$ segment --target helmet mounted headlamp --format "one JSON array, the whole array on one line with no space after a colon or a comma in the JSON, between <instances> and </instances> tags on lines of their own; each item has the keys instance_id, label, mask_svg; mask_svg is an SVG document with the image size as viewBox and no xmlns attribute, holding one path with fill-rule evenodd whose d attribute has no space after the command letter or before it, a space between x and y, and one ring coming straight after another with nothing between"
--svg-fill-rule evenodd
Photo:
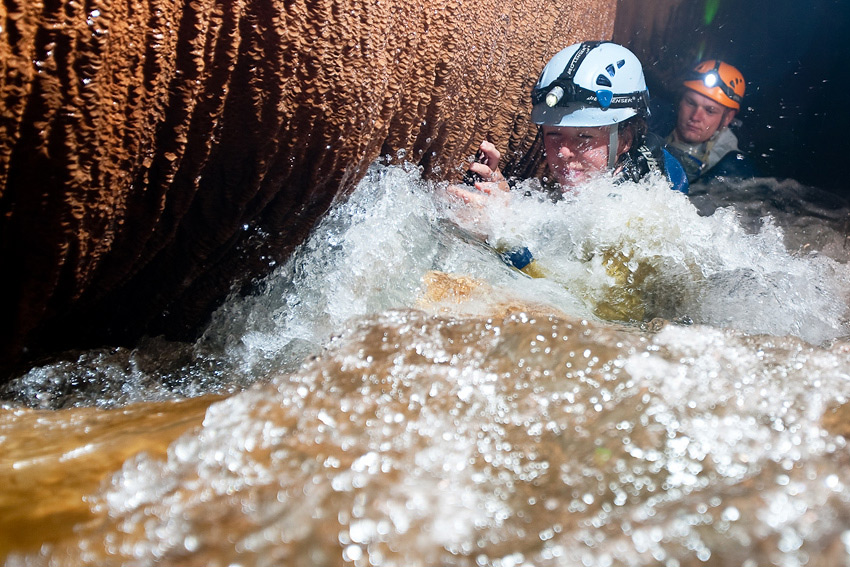
<instances>
[{"instance_id":1,"label":"helmet mounted headlamp","mask_svg":"<svg viewBox=\"0 0 850 567\"><path fill-rule=\"evenodd\" d=\"M720 65L724 63L719 60L715 60L713 68L706 71L700 71L696 69L691 70L686 77L685 81L696 81L702 84L708 89L719 88L722 93L732 101L740 105L743 99L742 95L736 92L732 85L722 81Z\"/></svg>"},{"instance_id":2,"label":"helmet mounted headlamp","mask_svg":"<svg viewBox=\"0 0 850 567\"><path fill-rule=\"evenodd\" d=\"M574 79L577 71L588 54L603 42L595 41L589 41L582 43L567 63L558 77L548 85L538 87L533 89L531 96L533 105L544 103L549 107L566 106L577 103L584 105L598 107L604 110L610 108L648 108L648 94L645 90L629 93L620 93L615 95L611 88L611 79L603 73L596 78L596 84L601 87L610 87L593 90L575 84ZM613 62L607 71L611 77L615 72ZM622 60L617 62L617 67L622 67L626 61Z\"/></svg>"},{"instance_id":3,"label":"helmet mounted headlamp","mask_svg":"<svg viewBox=\"0 0 850 567\"><path fill-rule=\"evenodd\" d=\"M605 89L593 91L577 85L570 80L564 80L560 77L547 86L533 89L531 96L533 105L544 103L549 107L566 106L576 103L603 108L639 108L648 106L648 97L646 91L615 95L612 91Z\"/></svg>"}]
</instances>

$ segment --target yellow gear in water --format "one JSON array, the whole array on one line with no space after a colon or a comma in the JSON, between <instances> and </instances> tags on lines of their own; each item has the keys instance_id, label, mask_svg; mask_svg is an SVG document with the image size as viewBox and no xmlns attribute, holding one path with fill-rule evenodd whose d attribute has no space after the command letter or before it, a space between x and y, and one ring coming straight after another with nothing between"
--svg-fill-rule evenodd
<instances>
[{"instance_id":1,"label":"yellow gear in water","mask_svg":"<svg viewBox=\"0 0 850 567\"><path fill-rule=\"evenodd\" d=\"M646 316L646 307L643 286L645 279L652 272L648 264L640 263L634 266L630 255L620 250L607 249L602 255L602 263L608 275L615 281L604 293L604 297L600 300L588 292L584 298L594 303L593 311L596 316L606 321L633 322L644 321ZM534 260L520 270L531 278L547 278L548 274L535 259Z\"/></svg>"},{"instance_id":2,"label":"yellow gear in water","mask_svg":"<svg viewBox=\"0 0 850 567\"><path fill-rule=\"evenodd\" d=\"M643 283L651 271L648 265L644 263L639 263L633 267L631 256L622 251L609 249L603 252L603 264L608 275L614 279L614 283L605 294L605 298L597 303L594 308L594 314L603 319L611 321L633 322L645 320L646 315L646 306L643 287Z\"/></svg>"},{"instance_id":3,"label":"yellow gear in water","mask_svg":"<svg viewBox=\"0 0 850 567\"><path fill-rule=\"evenodd\" d=\"M530 263L519 270L533 278L543 278L547 277L545 271L541 268L539 264L536 260L532 260Z\"/></svg>"}]
</instances>

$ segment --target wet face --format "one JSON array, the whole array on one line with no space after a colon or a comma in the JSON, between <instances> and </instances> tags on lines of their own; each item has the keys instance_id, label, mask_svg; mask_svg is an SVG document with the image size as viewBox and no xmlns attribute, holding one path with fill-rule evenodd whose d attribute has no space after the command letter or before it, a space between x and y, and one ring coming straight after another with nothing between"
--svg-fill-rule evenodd
<instances>
[{"instance_id":1,"label":"wet face","mask_svg":"<svg viewBox=\"0 0 850 567\"><path fill-rule=\"evenodd\" d=\"M564 127L542 126L547 163L561 185L568 188L585 182L590 178L607 170L608 160L609 126L595 127ZM618 157L629 148L629 141L622 135L619 140Z\"/></svg>"},{"instance_id":2,"label":"wet face","mask_svg":"<svg viewBox=\"0 0 850 567\"><path fill-rule=\"evenodd\" d=\"M679 103L678 110L676 130L677 137L681 140L690 144L698 144L706 141L718 130L727 127L735 115L735 111L720 104L704 95L691 90L686 90Z\"/></svg>"}]
</instances>

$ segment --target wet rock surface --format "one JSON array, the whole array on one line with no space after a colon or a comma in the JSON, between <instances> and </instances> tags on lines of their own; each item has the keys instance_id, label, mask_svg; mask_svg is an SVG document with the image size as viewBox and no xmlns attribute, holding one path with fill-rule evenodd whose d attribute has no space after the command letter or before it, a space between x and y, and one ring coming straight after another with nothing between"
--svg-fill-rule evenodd
<instances>
[{"instance_id":1,"label":"wet rock surface","mask_svg":"<svg viewBox=\"0 0 850 567\"><path fill-rule=\"evenodd\" d=\"M519 157L534 143L527 119L527 95L541 64L563 45L584 37L611 37L615 2L574 0L552 15L526 2L363 3L359 2L144 2L128 0L116 3L4 2L0 9L5 28L0 36L0 257L7 291L3 294L0 368L5 376L16 362L60 348L132 341L143 333L188 336L230 290L245 284L288 256L337 195L350 189L376 157L384 153L421 164L429 174L448 175L486 134Z\"/></svg>"}]
</instances>

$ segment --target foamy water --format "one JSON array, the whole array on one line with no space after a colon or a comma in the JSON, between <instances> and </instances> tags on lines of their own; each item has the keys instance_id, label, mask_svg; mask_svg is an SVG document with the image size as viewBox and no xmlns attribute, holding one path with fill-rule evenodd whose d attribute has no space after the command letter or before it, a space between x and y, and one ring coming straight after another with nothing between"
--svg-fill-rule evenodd
<instances>
[{"instance_id":1,"label":"foamy water","mask_svg":"<svg viewBox=\"0 0 850 567\"><path fill-rule=\"evenodd\" d=\"M209 408L203 424L172 443L165 458L143 454L130 459L87 496L92 518L41 548L9 555L9 565L448 565L850 565L850 467L843 424L850 391L850 349L846 344L848 279L841 215L820 224L751 208L722 207L731 199L716 192L689 199L658 182L648 187L599 181L557 203L517 190L508 205L471 215L413 168L375 166L353 195L327 215L302 248L248 297L234 297L217 312L202 339L192 346L151 341L132 351L96 351L32 371L11 385L19 402L39 407L110 406L218 392L229 396ZM497 250L528 246L544 278L530 278L505 264ZM798 187L767 180L761 184L781 196ZM47 415L60 427L73 427L73 414ZM611 322L603 315L640 313L640 320ZM4 434L14 438L16 419L8 412Z\"/></svg>"},{"instance_id":2,"label":"foamy water","mask_svg":"<svg viewBox=\"0 0 850 567\"><path fill-rule=\"evenodd\" d=\"M257 294L232 298L215 315L202 339L194 345L171 344L152 339L133 350L90 351L70 360L36 369L6 389L6 395L40 407L124 403L239 389L276 370L294 371L305 357L319 353L330 337L346 328L348 320L397 308L420 308L424 275L432 270L475 278L510 296L551 307L557 312L601 322L607 313L636 322L653 318L777 335L792 335L817 345L848 334L847 315L850 274L843 230L849 210L832 210L833 219L824 220L824 210L804 209L799 186L766 181L741 188L742 207L725 206L704 217L686 196L669 190L665 182L613 185L609 179L599 179L582 192L555 203L535 192L529 197L516 190L509 204L475 212L446 197L443 184L424 183L415 167L375 167L350 198L333 209L291 259L261 283ZM533 279L506 265L497 251L521 246L529 248L546 278ZM625 286L609 273L612 262L628 274L639 274L640 281ZM798 203L795 216L780 208L770 212L768 196ZM734 195L715 193L710 209L734 200ZM475 304L467 301L456 313L475 315ZM693 197L706 210L706 192ZM479 311L488 312L486 301Z\"/></svg>"},{"instance_id":3,"label":"foamy water","mask_svg":"<svg viewBox=\"0 0 850 567\"><path fill-rule=\"evenodd\" d=\"M471 276L526 300L549 305L569 315L594 318L594 309L615 286L603 263L607 251L626 251L632 270L645 266L652 272L635 295L646 307L645 319L656 317L738 329L750 333L791 334L816 344L847 334L848 269L844 263L811 249L805 255L789 252L784 245L785 231L768 216L761 218L757 233L739 221L740 214L732 208L719 209L712 217L701 216L686 196L670 191L662 180L648 187L631 184L614 185L603 179L578 195L557 203L517 192L507 207L498 206L471 217L468 209L440 195L442 187L423 183L414 169L376 168L349 202L332 212L297 256L266 282L261 295L231 302L221 310L206 334L209 343L220 345L231 357L251 364L258 359L274 359L301 344L312 351L349 319L391 308L416 307L424 275L429 269ZM548 277L534 280L506 266L495 251L518 246L528 246ZM844 243L844 234L835 231L830 241L819 237L818 249L835 248L834 241ZM484 246L471 233L490 244Z\"/></svg>"}]
</instances>

